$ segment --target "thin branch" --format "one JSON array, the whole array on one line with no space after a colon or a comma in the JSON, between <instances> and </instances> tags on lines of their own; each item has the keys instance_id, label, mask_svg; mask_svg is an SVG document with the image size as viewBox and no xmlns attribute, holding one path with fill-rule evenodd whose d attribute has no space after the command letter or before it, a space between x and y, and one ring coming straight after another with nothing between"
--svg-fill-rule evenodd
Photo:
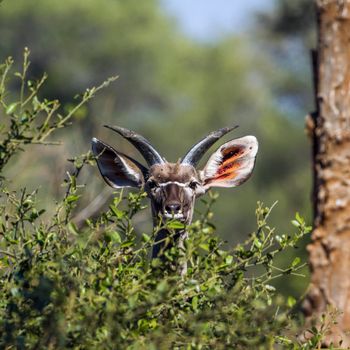
<instances>
[{"instance_id":1,"label":"thin branch","mask_svg":"<svg viewBox=\"0 0 350 350\"><path fill-rule=\"evenodd\" d=\"M1 250L0 249L0 254L3 254L15 259L17 259L17 256L14 254L7 251Z\"/></svg>"}]
</instances>

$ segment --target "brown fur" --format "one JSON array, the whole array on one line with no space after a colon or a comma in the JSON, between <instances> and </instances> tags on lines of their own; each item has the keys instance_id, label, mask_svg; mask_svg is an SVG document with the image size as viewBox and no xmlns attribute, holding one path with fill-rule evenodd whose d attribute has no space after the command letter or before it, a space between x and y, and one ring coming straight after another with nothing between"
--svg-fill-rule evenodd
<instances>
[{"instance_id":1,"label":"brown fur","mask_svg":"<svg viewBox=\"0 0 350 350\"><path fill-rule=\"evenodd\" d=\"M176 163L166 163L162 164L158 164L154 165L150 168L150 174L152 174L152 179L160 183L164 183L170 181L176 181L182 183L186 183L190 182L193 178L198 179L198 175L197 172L193 166Z\"/></svg>"}]
</instances>

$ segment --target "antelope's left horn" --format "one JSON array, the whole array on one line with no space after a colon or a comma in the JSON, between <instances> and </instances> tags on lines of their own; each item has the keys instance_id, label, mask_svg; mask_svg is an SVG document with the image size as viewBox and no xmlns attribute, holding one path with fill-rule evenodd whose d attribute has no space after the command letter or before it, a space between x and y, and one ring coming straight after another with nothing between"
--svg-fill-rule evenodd
<instances>
[{"instance_id":1,"label":"antelope's left horn","mask_svg":"<svg viewBox=\"0 0 350 350\"><path fill-rule=\"evenodd\" d=\"M183 158L182 157L181 164L189 164L195 167L208 149L218 140L229 132L237 128L239 126L237 125L233 127L228 127L222 128L216 131L212 132L197 143L191 147L191 148Z\"/></svg>"},{"instance_id":2,"label":"antelope's left horn","mask_svg":"<svg viewBox=\"0 0 350 350\"><path fill-rule=\"evenodd\" d=\"M135 148L139 151L146 161L149 166L156 164L160 164L164 163L164 159L160 155L150 143L150 142L140 135L133 131L121 127L104 125L105 127L110 129L116 132L122 136L135 146Z\"/></svg>"}]
</instances>

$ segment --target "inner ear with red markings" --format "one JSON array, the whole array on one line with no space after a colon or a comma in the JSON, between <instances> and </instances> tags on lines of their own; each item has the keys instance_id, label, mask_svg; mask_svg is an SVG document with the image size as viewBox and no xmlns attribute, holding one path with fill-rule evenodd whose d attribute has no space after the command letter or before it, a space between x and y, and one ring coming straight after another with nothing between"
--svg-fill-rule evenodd
<instances>
[{"instance_id":1,"label":"inner ear with red markings","mask_svg":"<svg viewBox=\"0 0 350 350\"><path fill-rule=\"evenodd\" d=\"M257 139L253 136L246 136L241 138L230 141L222 145L217 151L212 154L203 170L200 173L203 186L207 190L211 187L235 187L245 182L251 175L254 168L258 147Z\"/></svg>"},{"instance_id":2,"label":"inner ear with red markings","mask_svg":"<svg viewBox=\"0 0 350 350\"><path fill-rule=\"evenodd\" d=\"M110 146L95 138L92 138L92 150L97 162L98 167L103 178L107 184L114 188L132 187L141 188L144 184L148 171L145 167L135 160L125 154L118 152Z\"/></svg>"}]
</instances>

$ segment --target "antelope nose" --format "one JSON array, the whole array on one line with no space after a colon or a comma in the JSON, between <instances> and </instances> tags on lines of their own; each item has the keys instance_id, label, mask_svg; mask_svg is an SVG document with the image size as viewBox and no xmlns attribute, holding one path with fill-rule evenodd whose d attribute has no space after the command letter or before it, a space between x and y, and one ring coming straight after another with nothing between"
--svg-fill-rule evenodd
<instances>
[{"instance_id":1,"label":"antelope nose","mask_svg":"<svg viewBox=\"0 0 350 350\"><path fill-rule=\"evenodd\" d=\"M175 214L179 213L181 209L181 205L177 203L171 203L173 204L168 204L165 206L165 210L169 213L171 213Z\"/></svg>"}]
</instances>

